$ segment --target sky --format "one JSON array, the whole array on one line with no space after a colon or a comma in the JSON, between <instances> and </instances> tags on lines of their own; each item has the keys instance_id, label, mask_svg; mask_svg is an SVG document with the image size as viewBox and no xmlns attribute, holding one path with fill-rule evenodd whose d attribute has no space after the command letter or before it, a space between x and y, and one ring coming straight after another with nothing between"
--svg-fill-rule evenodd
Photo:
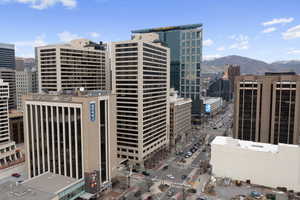
<instances>
[{"instance_id":1,"label":"sky","mask_svg":"<svg viewBox=\"0 0 300 200\"><path fill-rule=\"evenodd\" d=\"M203 58L208 59L230 55L239 55L270 62L282 60L300 60L300 0L0 0L0 43L14 43L16 47L16 55L24 57L34 57L34 47L49 44L65 42L78 38L86 38L96 41L117 41L130 39L130 31L136 29L187 24L202 23L204 32L203 45Z\"/></svg>"}]
</instances>

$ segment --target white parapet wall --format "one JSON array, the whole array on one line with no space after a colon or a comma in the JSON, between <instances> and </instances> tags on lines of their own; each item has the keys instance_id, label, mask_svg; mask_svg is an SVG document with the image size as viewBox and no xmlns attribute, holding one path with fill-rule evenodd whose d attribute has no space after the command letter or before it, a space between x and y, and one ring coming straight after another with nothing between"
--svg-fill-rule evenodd
<instances>
[{"instance_id":1,"label":"white parapet wall","mask_svg":"<svg viewBox=\"0 0 300 200\"><path fill-rule=\"evenodd\" d=\"M225 137L219 136L215 138L211 144L211 162L213 175L217 177L227 177L235 180L239 180L243 181L250 180L251 183L275 188L278 187L285 187L289 190L300 191L300 146L296 145L280 144L276 145L246 141L230 138L232 137Z\"/></svg>"}]
</instances>

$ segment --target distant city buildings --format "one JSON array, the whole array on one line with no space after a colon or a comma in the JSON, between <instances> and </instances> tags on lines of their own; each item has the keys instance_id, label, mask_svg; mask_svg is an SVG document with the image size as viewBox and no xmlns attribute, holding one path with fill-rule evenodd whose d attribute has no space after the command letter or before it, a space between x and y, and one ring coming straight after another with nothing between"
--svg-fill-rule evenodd
<instances>
[{"instance_id":1,"label":"distant city buildings","mask_svg":"<svg viewBox=\"0 0 300 200\"><path fill-rule=\"evenodd\" d=\"M192 25L173 26L147 29L137 30L132 31L133 34L140 34L157 33L159 36L159 40L168 47L170 48L171 55L170 82L170 87L175 89L175 90L179 91L179 96L186 98L191 98L193 102L192 113L199 117L201 110L201 89L200 76L201 72L202 52L202 24L190 24Z\"/></svg>"},{"instance_id":2,"label":"distant city buildings","mask_svg":"<svg viewBox=\"0 0 300 200\"><path fill-rule=\"evenodd\" d=\"M26 69L30 71L34 69L36 70L35 60L34 58L30 58L16 57L16 70L18 70L22 71Z\"/></svg>"},{"instance_id":3,"label":"distant city buildings","mask_svg":"<svg viewBox=\"0 0 300 200\"><path fill-rule=\"evenodd\" d=\"M16 94L17 110L22 111L23 109L22 95L23 96L29 93L37 93L38 91L38 75L37 71L33 68L25 68L22 70L16 70Z\"/></svg>"},{"instance_id":4,"label":"distant city buildings","mask_svg":"<svg viewBox=\"0 0 300 200\"><path fill-rule=\"evenodd\" d=\"M211 159L210 163L212 166L212 174L217 177L228 178L235 180L245 181L249 180L252 184L265 186L273 188L282 187L288 188L286 190L300 191L300 173L299 169L300 165L300 147L297 145L280 144L276 145L264 143L260 143L235 139L228 137L217 136L211 144Z\"/></svg>"},{"instance_id":5,"label":"distant city buildings","mask_svg":"<svg viewBox=\"0 0 300 200\"><path fill-rule=\"evenodd\" d=\"M106 74L109 70L106 47L101 43L95 43L85 39L77 39L79 40L74 40L67 44L48 45L48 46L37 47L36 53L38 70L39 83L39 92L54 92L73 91L80 88L84 88L86 90L104 90L109 87L106 81Z\"/></svg>"},{"instance_id":6,"label":"distant city buildings","mask_svg":"<svg viewBox=\"0 0 300 200\"><path fill-rule=\"evenodd\" d=\"M110 186L111 179L114 175L116 169L115 112L114 108L115 104L115 96L103 91L101 92L79 92L67 95L50 95L32 94L24 97L25 105L24 114L25 136L27 172L30 179L40 176L48 172L61 175L85 182L85 187L81 187L81 189L93 194L98 193Z\"/></svg>"},{"instance_id":7,"label":"distant city buildings","mask_svg":"<svg viewBox=\"0 0 300 200\"><path fill-rule=\"evenodd\" d=\"M224 76L223 79L225 80L229 80L230 84L229 87L230 99L234 98L233 97L234 92L235 78L240 75L240 66L238 65L226 65L225 68Z\"/></svg>"},{"instance_id":8,"label":"distant city buildings","mask_svg":"<svg viewBox=\"0 0 300 200\"><path fill-rule=\"evenodd\" d=\"M7 68L14 69L15 67L15 45L11 44L8 44L0 43L0 68Z\"/></svg>"},{"instance_id":9,"label":"distant city buildings","mask_svg":"<svg viewBox=\"0 0 300 200\"><path fill-rule=\"evenodd\" d=\"M287 73L267 73L264 75L247 75L236 77L235 89L234 120L233 134L235 138L259 142L276 144L280 143L293 144L299 144L299 139L300 125L299 121L300 117L300 100L298 97L300 94L300 76L288 71Z\"/></svg>"},{"instance_id":10,"label":"distant city buildings","mask_svg":"<svg viewBox=\"0 0 300 200\"><path fill-rule=\"evenodd\" d=\"M177 152L177 146L181 146L181 140L187 137L186 133L187 134L190 133L191 129L192 129L191 122L191 117L192 101L191 99L179 98L177 95L177 91L172 90L170 94L170 101L169 99L170 107L170 138L170 147L171 149L175 149Z\"/></svg>"},{"instance_id":11,"label":"distant city buildings","mask_svg":"<svg viewBox=\"0 0 300 200\"><path fill-rule=\"evenodd\" d=\"M116 123L117 129L117 148L118 158L122 160L128 160L132 163L142 165L146 163L156 153L161 150L168 148L169 140L169 106L168 102L169 94L169 79L170 53L169 49L154 41L148 37L144 38L137 37L132 40L112 43L112 91L117 95L116 100L116 111L117 119Z\"/></svg>"},{"instance_id":12,"label":"distant city buildings","mask_svg":"<svg viewBox=\"0 0 300 200\"><path fill-rule=\"evenodd\" d=\"M213 80L209 82L207 90L207 94L205 94L209 97L220 97L224 100L228 101L232 100L233 95L233 91L231 88L231 83L229 80L225 80L222 78L218 78L217 80Z\"/></svg>"},{"instance_id":13,"label":"distant city buildings","mask_svg":"<svg viewBox=\"0 0 300 200\"><path fill-rule=\"evenodd\" d=\"M5 82L9 84L9 99L8 101L9 109L16 109L16 77L16 73L15 69L7 68L0 68L0 79L1 79Z\"/></svg>"}]
</instances>

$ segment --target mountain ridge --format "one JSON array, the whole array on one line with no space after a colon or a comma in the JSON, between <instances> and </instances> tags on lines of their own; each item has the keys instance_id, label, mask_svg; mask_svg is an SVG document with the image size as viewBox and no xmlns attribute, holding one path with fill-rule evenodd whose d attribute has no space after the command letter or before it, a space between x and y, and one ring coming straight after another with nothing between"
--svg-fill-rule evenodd
<instances>
[{"instance_id":1,"label":"mountain ridge","mask_svg":"<svg viewBox=\"0 0 300 200\"><path fill-rule=\"evenodd\" d=\"M240 65L242 74L263 74L266 72L295 71L296 73L300 73L300 60L285 60L269 63L259 60L247 57L240 56L236 55L229 55L231 56L226 56L217 58L210 60L204 60L202 64L202 71L205 72L221 72L223 71L226 64L235 64Z\"/></svg>"}]
</instances>

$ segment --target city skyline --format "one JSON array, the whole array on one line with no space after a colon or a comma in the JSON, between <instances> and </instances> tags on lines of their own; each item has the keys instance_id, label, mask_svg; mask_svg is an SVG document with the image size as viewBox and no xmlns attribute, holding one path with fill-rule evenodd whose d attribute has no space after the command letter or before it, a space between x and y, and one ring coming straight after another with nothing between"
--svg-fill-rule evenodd
<instances>
[{"instance_id":1,"label":"city skyline","mask_svg":"<svg viewBox=\"0 0 300 200\"><path fill-rule=\"evenodd\" d=\"M203 43L204 47L203 52L204 59L208 59L221 56L232 55L239 55L263 60L267 62L282 60L298 59L300 52L300 15L297 11L297 0L292 0L285 2L267 0L263 2L255 3L248 1L242 1L232 0L225 3L220 3L215 0L207 2L192 0L188 4L181 1L168 0L161 2L155 0L150 2L109 0L91 0L88 4L80 0L53 0L49 1L39 0L22 1L18 0L0 0L0 18L9 19L10 24L5 20L0 21L1 27L6 27L0 32L1 42L16 44L16 56L34 57L34 47L48 44L68 42L72 39L81 38L86 38L96 41L118 41L130 39L130 30L152 27L168 26L195 23L203 23L204 34ZM172 4L172 9L168 6Z\"/></svg>"}]
</instances>

